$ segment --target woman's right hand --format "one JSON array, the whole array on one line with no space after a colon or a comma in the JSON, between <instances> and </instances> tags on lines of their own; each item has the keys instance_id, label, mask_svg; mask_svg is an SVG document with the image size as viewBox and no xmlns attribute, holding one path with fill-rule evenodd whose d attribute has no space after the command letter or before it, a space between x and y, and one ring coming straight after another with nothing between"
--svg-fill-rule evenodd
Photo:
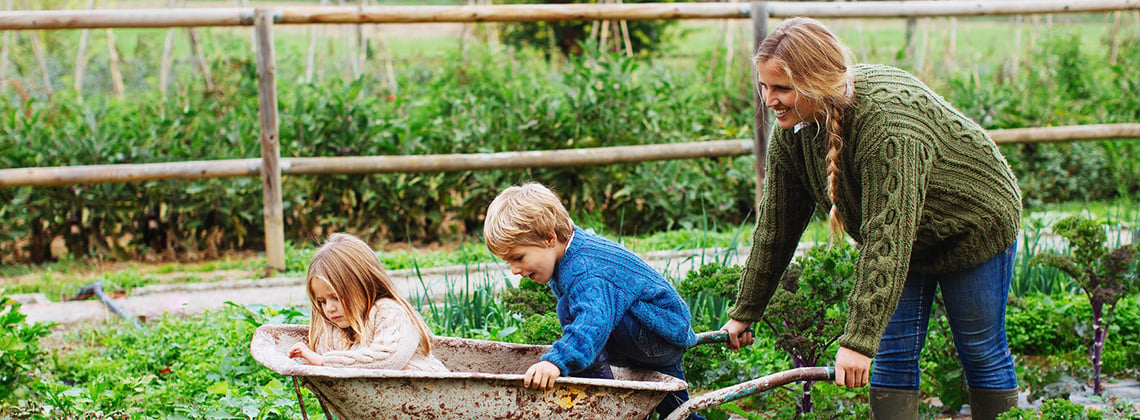
<instances>
[{"instance_id":1,"label":"woman's right hand","mask_svg":"<svg viewBox=\"0 0 1140 420\"><path fill-rule=\"evenodd\" d=\"M750 345L754 342L754 336L751 328L751 323L740 321L735 319L731 319L721 328L728 333L728 340L725 345L735 353L742 347Z\"/></svg>"}]
</instances>

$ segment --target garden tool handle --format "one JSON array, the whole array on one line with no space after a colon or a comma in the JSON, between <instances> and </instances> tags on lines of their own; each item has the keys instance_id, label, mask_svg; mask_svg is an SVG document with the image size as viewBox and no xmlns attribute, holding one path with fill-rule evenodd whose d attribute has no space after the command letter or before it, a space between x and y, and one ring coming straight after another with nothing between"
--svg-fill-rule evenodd
<instances>
[{"instance_id":1,"label":"garden tool handle","mask_svg":"<svg viewBox=\"0 0 1140 420\"><path fill-rule=\"evenodd\" d=\"M697 338L695 345L727 343L729 338L727 330L723 329L722 330L712 331L708 331L696 334ZM741 332L741 334L748 333L754 333L752 328L750 327Z\"/></svg>"}]
</instances>

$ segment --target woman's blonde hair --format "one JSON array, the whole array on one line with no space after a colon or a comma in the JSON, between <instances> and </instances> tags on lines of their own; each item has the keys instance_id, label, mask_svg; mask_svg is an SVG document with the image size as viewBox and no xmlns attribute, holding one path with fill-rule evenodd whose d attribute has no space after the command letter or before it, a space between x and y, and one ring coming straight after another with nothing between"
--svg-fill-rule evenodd
<instances>
[{"instance_id":1,"label":"woman's blonde hair","mask_svg":"<svg viewBox=\"0 0 1140 420\"><path fill-rule=\"evenodd\" d=\"M811 119L821 123L821 132L826 131L828 144L827 164L828 192L832 206L829 211L829 223L832 239L838 240L842 235L844 226L837 209L837 196L840 152L844 144L841 123L852 105L852 99L848 95L847 65L851 52L821 23L813 19L800 17L784 20L762 41L751 63L755 69L762 63L776 66L783 71L800 97L819 105Z\"/></svg>"},{"instance_id":2,"label":"woman's blonde hair","mask_svg":"<svg viewBox=\"0 0 1140 420\"><path fill-rule=\"evenodd\" d=\"M323 333L336 327L325 315L317 300L312 284L317 281L325 282L335 291L350 326L347 331L351 344L357 343L361 336L375 328L369 321L369 314L378 299L385 298L393 299L402 306L420 333L420 347L426 355L431 351L431 331L405 298L396 293L393 284L372 248L362 240L348 233L333 233L312 257L307 274L306 286L312 309L309 343L311 349L317 349L324 338Z\"/></svg>"},{"instance_id":3,"label":"woman's blonde hair","mask_svg":"<svg viewBox=\"0 0 1140 420\"><path fill-rule=\"evenodd\" d=\"M553 192L542 184L533 182L510 187L500 193L488 207L483 232L486 246L494 255L503 258L510 249L519 246L547 246L550 239L556 239L560 242L567 242L573 234L574 225L567 211Z\"/></svg>"}]
</instances>

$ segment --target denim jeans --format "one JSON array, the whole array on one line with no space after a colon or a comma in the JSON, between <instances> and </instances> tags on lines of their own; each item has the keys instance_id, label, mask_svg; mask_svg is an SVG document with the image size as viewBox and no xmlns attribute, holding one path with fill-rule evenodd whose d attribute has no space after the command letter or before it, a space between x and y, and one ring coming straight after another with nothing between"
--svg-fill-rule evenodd
<instances>
[{"instance_id":1,"label":"denim jeans","mask_svg":"<svg viewBox=\"0 0 1140 420\"><path fill-rule=\"evenodd\" d=\"M651 370L685 380L682 364L683 356L686 348L670 343L651 331L642 328L641 322L627 313L614 328L604 349L589 366L578 372L572 372L570 376L613 379L610 365ZM659 418L663 419L689 399L687 388L669 393L656 408ZM694 414L689 417L690 420L704 420L702 416Z\"/></svg>"},{"instance_id":2,"label":"denim jeans","mask_svg":"<svg viewBox=\"0 0 1140 420\"><path fill-rule=\"evenodd\" d=\"M971 269L949 274L935 275L909 274L897 307L887 326L874 361L870 382L872 387L917 390L920 384L919 357L925 342L933 298L936 289L940 289L956 349L965 374L967 385L972 388L1003 390L1017 388L1016 374L1005 331L1005 311L1017 246L1017 242L989 260Z\"/></svg>"}]
</instances>

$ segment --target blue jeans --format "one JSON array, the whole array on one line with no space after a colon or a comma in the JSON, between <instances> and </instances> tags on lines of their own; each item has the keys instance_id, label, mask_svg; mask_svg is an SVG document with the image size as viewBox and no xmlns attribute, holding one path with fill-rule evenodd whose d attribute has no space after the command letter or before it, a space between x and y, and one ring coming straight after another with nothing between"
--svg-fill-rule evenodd
<instances>
[{"instance_id":1,"label":"blue jeans","mask_svg":"<svg viewBox=\"0 0 1140 420\"><path fill-rule=\"evenodd\" d=\"M641 322L627 313L619 322L611 333L604 349L589 366L578 372L572 372L569 376L613 379L610 365L651 370L685 380L682 364L683 356L686 348L672 344L653 332L642 328ZM686 389L669 393L655 409L662 420L690 398ZM704 420L702 416L694 414L689 417L690 420Z\"/></svg>"},{"instance_id":2,"label":"blue jeans","mask_svg":"<svg viewBox=\"0 0 1140 420\"><path fill-rule=\"evenodd\" d=\"M945 309L956 349L965 374L967 385L972 388L1003 390L1017 388L1016 374L1005 331L1005 311L1017 246L1016 242L1004 251L974 268L955 273L936 275L909 274L897 307L887 326L874 361L870 383L872 387L917 390L920 384L919 357L925 342L933 298L936 289L941 289Z\"/></svg>"}]
</instances>

